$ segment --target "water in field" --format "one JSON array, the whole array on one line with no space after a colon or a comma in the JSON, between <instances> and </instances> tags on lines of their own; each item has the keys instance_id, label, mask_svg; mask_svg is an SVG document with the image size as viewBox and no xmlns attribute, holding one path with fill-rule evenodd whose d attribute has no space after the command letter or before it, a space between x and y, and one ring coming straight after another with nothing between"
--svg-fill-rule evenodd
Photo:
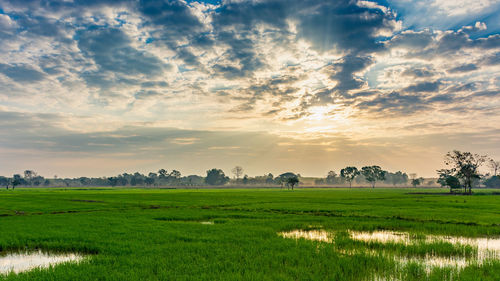
<instances>
[{"instance_id":1,"label":"water in field","mask_svg":"<svg viewBox=\"0 0 500 281\"><path fill-rule=\"evenodd\" d=\"M297 239L302 238L306 239L311 240L326 242L332 242L331 233L327 232L323 230L294 230L292 231L279 233L282 237L287 238L292 238Z\"/></svg>"},{"instance_id":2,"label":"water in field","mask_svg":"<svg viewBox=\"0 0 500 281\"><path fill-rule=\"evenodd\" d=\"M212 225L215 223L212 221L203 221L199 223L202 223L200 224L208 225Z\"/></svg>"},{"instance_id":3,"label":"water in field","mask_svg":"<svg viewBox=\"0 0 500 281\"><path fill-rule=\"evenodd\" d=\"M78 262L82 260L84 256L76 254L50 254L39 251L35 252L23 253L10 253L6 255L0 255L0 274L7 274L11 272L18 273L31 270L35 268L47 268L61 263L70 262Z\"/></svg>"},{"instance_id":4,"label":"water in field","mask_svg":"<svg viewBox=\"0 0 500 281\"><path fill-rule=\"evenodd\" d=\"M378 243L385 244L389 243L406 245L406 246L421 243L425 244L442 242L449 243L455 246L469 246L477 250L477 255L470 257L452 255L447 257L437 255L433 252L429 253L423 257L415 256L404 256L392 255L388 252L383 250L379 252L370 249L358 250L347 250L339 249L339 253L351 255L358 253L362 253L373 256L380 255L393 259L398 263L400 267L404 267L410 264L417 264L422 266L427 273L431 272L433 268L450 268L461 269L473 264L480 265L488 260L500 260L500 238L471 238L461 237L432 235L417 237L406 232L386 231L363 232L361 231L348 231L349 235L352 240L361 241L369 243ZM294 230L286 232L280 232L279 235L285 238L301 239L305 239L330 243L335 243L333 233L322 230Z\"/></svg>"},{"instance_id":5,"label":"water in field","mask_svg":"<svg viewBox=\"0 0 500 281\"><path fill-rule=\"evenodd\" d=\"M477 249L478 254L476 259L480 262L487 259L500 259L500 238L473 238L454 236L427 235L423 241L423 242L428 243L442 242L449 243L453 245L463 245L470 246ZM400 243L406 245L414 244L419 241L406 232L382 231L367 232L349 231L350 237L354 240L367 242L392 243Z\"/></svg>"}]
</instances>

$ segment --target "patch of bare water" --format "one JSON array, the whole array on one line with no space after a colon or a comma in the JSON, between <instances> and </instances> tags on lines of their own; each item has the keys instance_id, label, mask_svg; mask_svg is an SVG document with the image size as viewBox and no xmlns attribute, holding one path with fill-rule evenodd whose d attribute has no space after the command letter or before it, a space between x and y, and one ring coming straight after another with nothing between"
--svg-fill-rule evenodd
<instances>
[{"instance_id":1,"label":"patch of bare water","mask_svg":"<svg viewBox=\"0 0 500 281\"><path fill-rule=\"evenodd\" d=\"M478 252L477 260L481 262L487 259L500 259L500 238L476 238L432 235L428 235L423 241L427 243L444 242L456 245L465 245L477 248ZM414 244L420 240L412 238L409 233L405 232L383 231L365 232L353 231L348 231L353 240L368 242L390 243L400 243L405 245Z\"/></svg>"},{"instance_id":2,"label":"patch of bare water","mask_svg":"<svg viewBox=\"0 0 500 281\"><path fill-rule=\"evenodd\" d=\"M323 230L295 230L291 231L285 232L280 232L279 235L285 238L289 238L298 239L303 238L309 240L320 241L324 242L331 243L333 242L332 235L331 233Z\"/></svg>"},{"instance_id":3,"label":"patch of bare water","mask_svg":"<svg viewBox=\"0 0 500 281\"><path fill-rule=\"evenodd\" d=\"M84 256L77 254L69 253L71 254L51 254L45 253L40 250L39 251L24 253L9 253L6 255L0 255L0 274L7 274L11 272L18 273L31 270L37 268L47 268L54 265L62 263L71 262L78 262L83 260Z\"/></svg>"},{"instance_id":4,"label":"patch of bare water","mask_svg":"<svg viewBox=\"0 0 500 281\"><path fill-rule=\"evenodd\" d=\"M359 231L349 231L350 239L367 242L376 242L384 244L389 243L395 243L409 245L420 243L425 243L446 242L455 245L467 245L477 249L477 256L468 258L459 256L441 257L433 254L429 254L424 257L416 257L390 256L402 266L412 263L416 263L422 265L429 274L433 268L450 268L461 269L473 264L481 264L487 260L500 260L500 238L472 238L447 236L429 235L420 239L406 232L386 231L363 232ZM299 238L330 243L334 243L333 233L322 230L301 230L299 229L286 232L280 232L279 235L285 238L301 239ZM377 251L365 249L367 250L346 251L339 249L340 253L351 255L360 252L370 255L378 255Z\"/></svg>"}]
</instances>

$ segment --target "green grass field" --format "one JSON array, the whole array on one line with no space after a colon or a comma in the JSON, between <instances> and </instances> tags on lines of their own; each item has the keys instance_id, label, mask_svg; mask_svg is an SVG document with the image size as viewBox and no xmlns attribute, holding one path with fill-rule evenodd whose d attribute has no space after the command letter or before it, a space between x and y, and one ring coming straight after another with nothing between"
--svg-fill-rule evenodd
<instances>
[{"instance_id":1,"label":"green grass field","mask_svg":"<svg viewBox=\"0 0 500 281\"><path fill-rule=\"evenodd\" d=\"M419 264L410 263L402 267L385 255L370 254L361 250L384 251L398 256L423 257L430 253L439 256L473 255L475 250L468 247L458 247L448 243L405 245L394 243L386 244L361 242L350 239L347 231L397 230L419 235L448 235L472 237L500 237L500 196L490 191L478 191L472 196L428 194L410 194L417 192L443 192L443 190L387 189L300 189L293 191L275 189L235 190L176 190L108 189L20 189L13 191L0 190L0 249L2 253L38 249L55 252L76 252L91 255L88 259L78 264L62 264L49 269L35 270L19 274L0 275L0 280L372 280L376 279L431 280L500 280L500 260L492 261L458 270L438 267L427 273ZM282 231L320 228L335 233L335 244L301 239L285 239L277 234ZM215 224L201 224L208 220Z\"/></svg>"}]
</instances>

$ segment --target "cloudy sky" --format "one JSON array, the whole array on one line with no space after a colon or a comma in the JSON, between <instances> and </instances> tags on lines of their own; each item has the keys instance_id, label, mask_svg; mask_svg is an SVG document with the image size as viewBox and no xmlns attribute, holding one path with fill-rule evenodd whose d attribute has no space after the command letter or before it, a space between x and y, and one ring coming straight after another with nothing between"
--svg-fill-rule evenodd
<instances>
[{"instance_id":1,"label":"cloudy sky","mask_svg":"<svg viewBox=\"0 0 500 281\"><path fill-rule=\"evenodd\" d=\"M500 0L387 0L383 1L275 0L170 1L66 0L56 1L0 0L0 174L9 175L31 168L46 176L102 176L134 171L179 170L184 174L204 174L207 169L217 167L229 172L234 165L241 165L249 175L290 171L312 176L321 176L349 165L379 165L390 171L402 170L433 177L447 151L457 149L487 154L500 161Z\"/></svg>"}]
</instances>

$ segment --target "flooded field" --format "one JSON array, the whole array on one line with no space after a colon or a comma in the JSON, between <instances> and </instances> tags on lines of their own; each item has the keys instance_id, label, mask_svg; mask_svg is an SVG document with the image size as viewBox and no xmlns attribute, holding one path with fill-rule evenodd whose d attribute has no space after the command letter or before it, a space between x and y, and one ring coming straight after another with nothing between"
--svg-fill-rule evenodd
<instances>
[{"instance_id":1,"label":"flooded field","mask_svg":"<svg viewBox=\"0 0 500 281\"><path fill-rule=\"evenodd\" d=\"M394 280L417 281L500 281L499 239L500 235L500 196L490 195L451 196L408 194L409 189L300 189L288 192L277 189L217 190L98 189L94 190L29 188L12 191L0 190L0 281L55 280L71 281L76 280L265 280L299 281L322 280L353 281ZM34 250L26 253L23 249Z\"/></svg>"},{"instance_id":2,"label":"flooded field","mask_svg":"<svg viewBox=\"0 0 500 281\"><path fill-rule=\"evenodd\" d=\"M385 244L398 244L406 246L414 245L429 246L429 252L422 256L407 256L397 255L385 250L374 250L368 247L354 250L337 249L340 253L349 255L358 254L363 254L373 256L381 255L392 259L402 267L412 264L421 265L428 274L435 268L450 268L459 270L471 265L480 265L487 261L500 260L500 238L473 238L435 235L419 236L405 232L387 231L383 230L370 232L358 231L353 231L349 230L348 233L350 239L368 244L374 243ZM304 239L329 243L335 243L335 232L323 230L302 230L299 229L290 231L277 233L282 237L296 239ZM461 255L443 256L438 254L436 250L432 248L433 243L448 243L456 247L470 246L476 254L471 256Z\"/></svg>"},{"instance_id":3,"label":"flooded field","mask_svg":"<svg viewBox=\"0 0 500 281\"><path fill-rule=\"evenodd\" d=\"M82 255L72 253L60 254L41 252L43 251L39 250L38 251L22 253L9 253L4 255L0 255L0 274L7 274L11 272L18 273L31 270L37 268L47 268L61 263L72 262L78 262L84 259L84 256Z\"/></svg>"}]
</instances>

